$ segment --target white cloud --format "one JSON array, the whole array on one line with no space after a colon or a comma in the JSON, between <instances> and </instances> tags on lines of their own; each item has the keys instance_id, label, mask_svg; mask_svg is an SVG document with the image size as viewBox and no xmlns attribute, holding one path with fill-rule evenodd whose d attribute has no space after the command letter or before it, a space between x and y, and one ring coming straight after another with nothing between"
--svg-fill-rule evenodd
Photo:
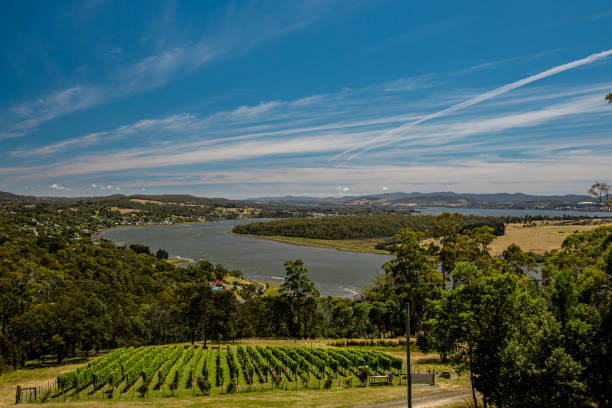
<instances>
[{"instance_id":1,"label":"white cloud","mask_svg":"<svg viewBox=\"0 0 612 408\"><path fill-rule=\"evenodd\" d=\"M55 183L50 186L50 187L55 190L71 191L73 189L65 187Z\"/></svg>"},{"instance_id":2,"label":"white cloud","mask_svg":"<svg viewBox=\"0 0 612 408\"><path fill-rule=\"evenodd\" d=\"M350 148L340 153L333 158L336 159L346 154L357 150L362 152L371 146L386 142L396 134L409 129L417 125L433 119L442 117L448 114L479 103L503 94L539 80L555 75L574 68L589 64L612 55L612 49L598 53L592 54L584 58L560 65L539 73L497 88L481 94L467 100L431 114L426 115L417 120L386 131L381 135L373 139ZM354 154L349 160L355 157L358 154Z\"/></svg>"},{"instance_id":3,"label":"white cloud","mask_svg":"<svg viewBox=\"0 0 612 408\"><path fill-rule=\"evenodd\" d=\"M476 160L462 160L440 164L388 165L350 165L328 168L310 167L287 168L280 172L278 168L248 168L241 170L223 170L195 173L188 179L168 178L160 178L156 180L140 180L122 184L126 187L147 186L147 187L192 186L202 185L224 187L230 191L241 185L242 197L271 185L285 192L292 188L301 191L327 188L328 193L345 194L344 185L339 183L350 183L353 191L375 192L380 191L381 183L389 183L399 191L447 191L451 185L453 190L459 192L505 192L558 193L581 192L592 182L593 174L605 174L609 169L609 158L604 155L595 156L591 155L570 154L553 161L545 159L496 161ZM242 191L246 185L252 190Z\"/></svg>"},{"instance_id":4,"label":"white cloud","mask_svg":"<svg viewBox=\"0 0 612 408\"><path fill-rule=\"evenodd\" d=\"M382 189L382 191L387 191L389 188L387 186L383 186Z\"/></svg>"}]
</instances>

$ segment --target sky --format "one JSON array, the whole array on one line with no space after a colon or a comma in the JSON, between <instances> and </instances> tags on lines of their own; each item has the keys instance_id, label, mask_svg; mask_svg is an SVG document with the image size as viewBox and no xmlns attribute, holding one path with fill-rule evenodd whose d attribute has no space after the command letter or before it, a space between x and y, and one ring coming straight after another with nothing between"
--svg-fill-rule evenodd
<instances>
[{"instance_id":1,"label":"sky","mask_svg":"<svg viewBox=\"0 0 612 408\"><path fill-rule=\"evenodd\" d=\"M116 194L192 194L197 196L237 198L292 195L333 196L422 191L448 191L478 193L584 194L594 180L612 182L612 106L603 99L612 89L612 5L609 1L516 1L512 2L452 1L233 1L17 1L3 0L0 25L0 191L41 196L86 196Z\"/></svg>"}]
</instances>

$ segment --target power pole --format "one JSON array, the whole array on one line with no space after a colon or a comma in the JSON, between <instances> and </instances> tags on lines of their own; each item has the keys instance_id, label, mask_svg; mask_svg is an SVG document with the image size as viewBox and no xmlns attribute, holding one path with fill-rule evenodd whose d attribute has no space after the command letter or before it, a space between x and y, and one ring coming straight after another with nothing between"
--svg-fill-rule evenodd
<instances>
[{"instance_id":1,"label":"power pole","mask_svg":"<svg viewBox=\"0 0 612 408\"><path fill-rule=\"evenodd\" d=\"M411 377L411 373L410 350L410 312L409 303L407 300L406 305L406 347L407 369L407 396L408 408L412 408L412 395L411 384L412 386Z\"/></svg>"}]
</instances>

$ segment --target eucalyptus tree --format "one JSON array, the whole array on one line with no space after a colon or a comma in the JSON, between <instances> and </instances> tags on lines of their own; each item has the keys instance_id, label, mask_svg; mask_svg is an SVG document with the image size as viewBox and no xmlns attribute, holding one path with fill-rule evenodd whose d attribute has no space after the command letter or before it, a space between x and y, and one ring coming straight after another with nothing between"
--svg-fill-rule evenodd
<instances>
[{"instance_id":1,"label":"eucalyptus tree","mask_svg":"<svg viewBox=\"0 0 612 408\"><path fill-rule=\"evenodd\" d=\"M443 280L441 275L437 268L436 258L429 253L422 245L420 241L423 235L408 228L403 228L395 235L394 239L397 244L393 247L391 252L397 256L393 259L387 262L383 266L387 275L391 277L393 284L393 299L401 308L408 300L411 305L411 327L413 331L420 330L425 306L428 300L438 298L440 293Z\"/></svg>"},{"instance_id":2,"label":"eucalyptus tree","mask_svg":"<svg viewBox=\"0 0 612 408\"><path fill-rule=\"evenodd\" d=\"M610 206L611 201L609 197L610 191L612 188L609 183L603 182L596 182L592 184L588 191L589 194L595 198L597 198L600 204L604 204Z\"/></svg>"},{"instance_id":3,"label":"eucalyptus tree","mask_svg":"<svg viewBox=\"0 0 612 408\"><path fill-rule=\"evenodd\" d=\"M297 332L298 336L306 336L304 325L304 314L307 304L307 298L319 298L319 293L314 284L307 275L308 269L304 267L303 261L299 259L294 261L288 260L284 263L286 270L286 276L281 286L281 293L287 296L290 300L293 310L294 315L297 321Z\"/></svg>"}]
</instances>

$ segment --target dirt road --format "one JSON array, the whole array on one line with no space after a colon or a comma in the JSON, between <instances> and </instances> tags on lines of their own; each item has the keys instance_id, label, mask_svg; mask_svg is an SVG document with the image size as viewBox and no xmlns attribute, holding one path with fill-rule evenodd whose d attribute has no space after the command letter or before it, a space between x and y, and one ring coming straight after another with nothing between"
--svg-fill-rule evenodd
<instances>
[{"instance_id":1,"label":"dirt road","mask_svg":"<svg viewBox=\"0 0 612 408\"><path fill-rule=\"evenodd\" d=\"M471 389L465 388L466 389L444 390L438 390L415 395L413 395L413 408L428 408L439 407L444 405L466 400L469 401L472 399ZM360 406L355 408L398 408L407 406L407 398L402 399Z\"/></svg>"}]
</instances>

